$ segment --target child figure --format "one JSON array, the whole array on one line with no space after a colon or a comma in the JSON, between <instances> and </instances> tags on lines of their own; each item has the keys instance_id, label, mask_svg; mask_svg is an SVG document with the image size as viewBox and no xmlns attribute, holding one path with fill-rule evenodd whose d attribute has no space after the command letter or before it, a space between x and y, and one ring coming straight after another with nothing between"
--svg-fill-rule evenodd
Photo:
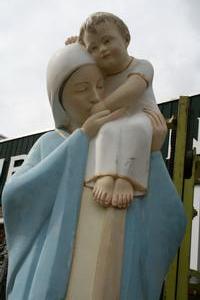
<instances>
[{"instance_id":1,"label":"child figure","mask_svg":"<svg viewBox=\"0 0 200 300\"><path fill-rule=\"evenodd\" d=\"M144 195L147 192L149 164L149 160L151 149L152 129L150 121L143 109L147 108L157 112L159 110L157 106L152 88L153 70L152 66L148 61L134 58L129 55L127 50L130 40L130 34L128 28L121 19L110 13L100 13L91 14L87 19L80 29L79 42L86 47L96 61L97 65L103 73L105 80L105 99L94 106L92 113L107 109L112 111L123 107L127 109L126 115L120 119L108 123L103 126L96 137L90 142L89 153L90 160L88 160L85 178L85 185L89 187L93 188L93 194L96 201L105 206L111 205L115 207L126 208L130 203L134 196Z\"/></svg>"}]
</instances>

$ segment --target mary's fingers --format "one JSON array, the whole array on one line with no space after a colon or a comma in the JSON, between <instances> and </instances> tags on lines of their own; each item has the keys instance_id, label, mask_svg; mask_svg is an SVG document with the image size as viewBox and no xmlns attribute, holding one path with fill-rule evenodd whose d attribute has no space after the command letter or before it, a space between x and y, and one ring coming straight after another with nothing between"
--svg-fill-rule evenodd
<instances>
[{"instance_id":1,"label":"mary's fingers","mask_svg":"<svg viewBox=\"0 0 200 300\"><path fill-rule=\"evenodd\" d=\"M148 109L144 108L143 111L151 117L151 119L155 120L156 123L159 123L160 121L159 117L158 119L158 115L155 111Z\"/></svg>"},{"instance_id":2,"label":"mary's fingers","mask_svg":"<svg viewBox=\"0 0 200 300\"><path fill-rule=\"evenodd\" d=\"M107 109L106 110L100 111L91 115L91 118L95 119L99 119L105 116L107 116L111 114L111 111Z\"/></svg>"},{"instance_id":3,"label":"mary's fingers","mask_svg":"<svg viewBox=\"0 0 200 300\"><path fill-rule=\"evenodd\" d=\"M155 113L160 121L161 124L165 126L166 126L166 121L163 115L160 111L156 112Z\"/></svg>"},{"instance_id":4,"label":"mary's fingers","mask_svg":"<svg viewBox=\"0 0 200 300\"><path fill-rule=\"evenodd\" d=\"M148 114L150 118L153 122L153 124L158 125L156 126L160 126L161 125L166 127L166 122L164 116L159 112L154 111L146 109L144 109L144 112Z\"/></svg>"},{"instance_id":5,"label":"mary's fingers","mask_svg":"<svg viewBox=\"0 0 200 300\"><path fill-rule=\"evenodd\" d=\"M166 120L162 113L159 114L162 124L165 126L166 126L166 130L167 129L167 125Z\"/></svg>"},{"instance_id":6,"label":"mary's fingers","mask_svg":"<svg viewBox=\"0 0 200 300\"><path fill-rule=\"evenodd\" d=\"M147 110L144 109L144 112L148 115L148 119L149 118L151 122L153 127L155 127L159 124L159 120L158 120L156 115L155 115L153 111Z\"/></svg>"},{"instance_id":7,"label":"mary's fingers","mask_svg":"<svg viewBox=\"0 0 200 300\"><path fill-rule=\"evenodd\" d=\"M166 131L167 133L167 129L168 130L166 121L163 115L161 115L163 114L158 112L157 115L160 121L160 124L157 125L160 127L162 126L162 129Z\"/></svg>"}]
</instances>

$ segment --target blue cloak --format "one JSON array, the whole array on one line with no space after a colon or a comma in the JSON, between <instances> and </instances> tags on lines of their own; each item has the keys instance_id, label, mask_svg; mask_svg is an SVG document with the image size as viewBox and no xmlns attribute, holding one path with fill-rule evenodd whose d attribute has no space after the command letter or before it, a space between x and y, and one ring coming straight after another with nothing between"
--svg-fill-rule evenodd
<instances>
[{"instance_id":1,"label":"blue cloak","mask_svg":"<svg viewBox=\"0 0 200 300\"><path fill-rule=\"evenodd\" d=\"M2 202L9 258L7 285L7 300L64 300L69 279L77 224L78 220L89 142L87 136L79 129L65 139L54 132L50 132L44 135L36 142L23 165L4 187ZM181 201L175 189L167 171L160 152L154 152L151 157L148 194L144 197L136 198L128 209L126 220L126 226L120 300L158 300L161 291L162 285L170 264L176 253L183 237L186 224L186 220Z\"/></svg>"}]
</instances>

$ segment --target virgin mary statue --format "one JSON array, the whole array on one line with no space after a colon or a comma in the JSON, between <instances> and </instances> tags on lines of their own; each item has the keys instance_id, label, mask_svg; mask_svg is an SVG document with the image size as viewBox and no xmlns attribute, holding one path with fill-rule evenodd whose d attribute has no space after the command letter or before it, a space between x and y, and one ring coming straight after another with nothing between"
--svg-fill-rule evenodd
<instances>
[{"instance_id":1,"label":"virgin mary statue","mask_svg":"<svg viewBox=\"0 0 200 300\"><path fill-rule=\"evenodd\" d=\"M47 76L48 94L55 122L55 129L41 136L34 145L22 167L14 174L4 188L2 201L9 258L7 285L7 300L90 300L117 300L159 300L161 289L170 264L175 256L184 234L186 222L182 204L167 171L159 149L151 154L148 192L144 197L135 197L128 209L118 209L111 207L104 208L94 201L92 195L92 190L84 186L85 167L90 158L88 156L89 136L82 129L82 125L87 119L82 118L82 123L75 122L75 115L80 115L80 110L77 106L74 116L61 103L60 92L74 74L80 71L83 66L90 65L95 66L93 59L79 44L73 44L57 51L52 57L48 65ZM73 94L69 93L69 98L73 100Z\"/></svg>"}]
</instances>

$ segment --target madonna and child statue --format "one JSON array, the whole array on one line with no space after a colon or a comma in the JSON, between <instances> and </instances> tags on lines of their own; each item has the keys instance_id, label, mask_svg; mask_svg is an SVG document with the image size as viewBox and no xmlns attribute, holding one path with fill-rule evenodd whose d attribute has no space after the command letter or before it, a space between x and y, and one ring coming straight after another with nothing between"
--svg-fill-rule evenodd
<instances>
[{"instance_id":1,"label":"madonna and child statue","mask_svg":"<svg viewBox=\"0 0 200 300\"><path fill-rule=\"evenodd\" d=\"M80 28L79 36L67 39L67 45L60 49L50 58L47 69L47 91L55 123L55 129L41 136L33 146L24 163L5 185L2 201L9 258L7 284L7 300L159 300L161 289L170 265L177 252L185 232L186 220L181 201L167 171L160 151L166 134L166 123L157 105L152 87L153 75L153 66L148 60L136 58L128 53L130 34L126 24L118 17L110 13L98 12L89 16Z\"/></svg>"}]
</instances>

